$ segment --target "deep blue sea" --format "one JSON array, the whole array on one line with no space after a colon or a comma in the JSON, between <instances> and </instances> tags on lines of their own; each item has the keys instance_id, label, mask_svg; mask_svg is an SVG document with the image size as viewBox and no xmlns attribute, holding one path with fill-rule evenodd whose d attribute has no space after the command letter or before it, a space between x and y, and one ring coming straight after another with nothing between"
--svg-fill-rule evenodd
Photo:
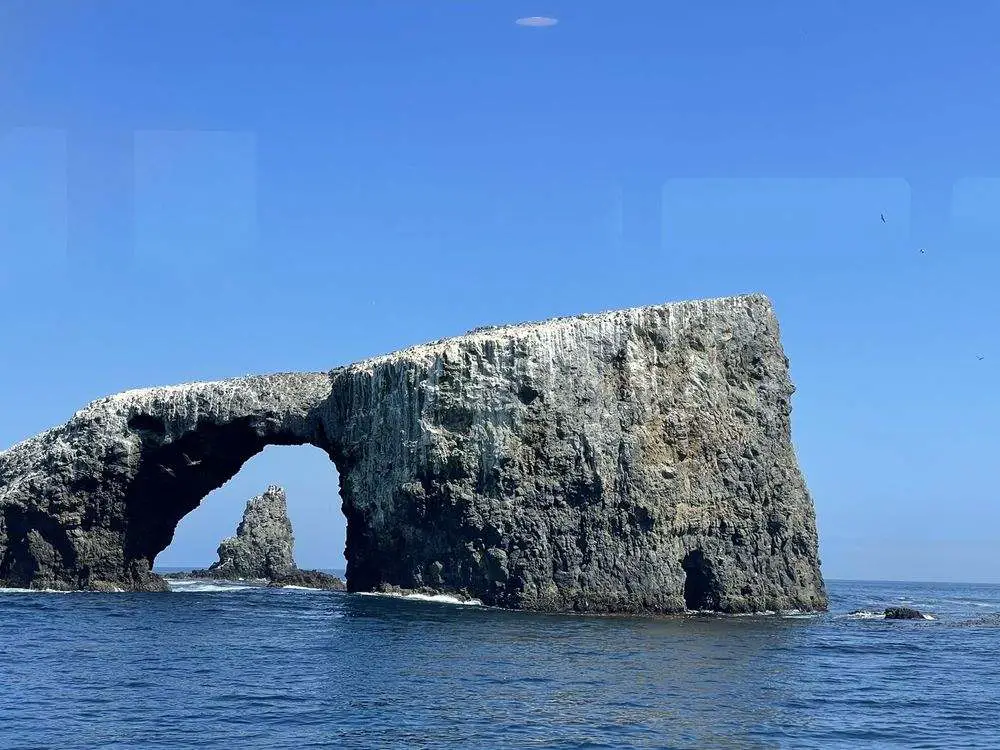
<instances>
[{"instance_id":1,"label":"deep blue sea","mask_svg":"<svg viewBox=\"0 0 1000 750\"><path fill-rule=\"evenodd\" d=\"M284 748L1000 748L1000 585L831 582L831 613L818 616L627 618L537 615L430 601L194 582L177 584L170 594L0 593L0 748L197 748L201 749ZM905 604L933 614L934 621L892 621L848 615L853 609L879 610L890 604Z\"/></svg>"}]
</instances>

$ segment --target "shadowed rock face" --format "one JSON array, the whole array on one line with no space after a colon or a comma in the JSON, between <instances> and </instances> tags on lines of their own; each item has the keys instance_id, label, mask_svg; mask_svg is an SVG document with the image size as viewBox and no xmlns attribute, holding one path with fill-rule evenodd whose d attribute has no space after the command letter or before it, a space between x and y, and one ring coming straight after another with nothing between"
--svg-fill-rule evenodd
<instances>
[{"instance_id":1,"label":"shadowed rock face","mask_svg":"<svg viewBox=\"0 0 1000 750\"><path fill-rule=\"evenodd\" d=\"M741 611L825 608L826 596L819 568L814 512L790 441L790 383L774 312L765 297L747 296L633 309L518 326L484 329L323 373L283 374L126 392L92 403L63 425L0 453L0 579L10 585L62 588L161 589L164 582L150 572L155 556L170 543L176 523L268 444L313 444L327 452L339 470L347 534L348 587L359 592L390 586L471 595L487 604L529 609L610 612Z\"/></svg>"}]
</instances>

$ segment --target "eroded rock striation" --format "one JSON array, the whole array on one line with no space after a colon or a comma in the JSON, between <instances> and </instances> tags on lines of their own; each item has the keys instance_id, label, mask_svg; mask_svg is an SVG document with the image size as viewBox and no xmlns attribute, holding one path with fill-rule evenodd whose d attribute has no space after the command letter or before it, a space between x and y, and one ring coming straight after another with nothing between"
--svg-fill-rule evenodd
<instances>
[{"instance_id":1,"label":"eroded rock striation","mask_svg":"<svg viewBox=\"0 0 1000 750\"><path fill-rule=\"evenodd\" d=\"M177 522L268 444L311 444L326 451L338 469L347 531L348 588L358 592L387 586L472 596L488 604L541 610L612 612L675 612L692 609L732 612L825 608L826 596L820 572L813 504L799 469L790 437L791 385L774 309L764 296L751 295L655 306L479 330L322 373L282 374L125 392L93 402L64 424L0 453L0 580L21 587L162 589L151 569L155 556L169 544Z\"/></svg>"}]
</instances>

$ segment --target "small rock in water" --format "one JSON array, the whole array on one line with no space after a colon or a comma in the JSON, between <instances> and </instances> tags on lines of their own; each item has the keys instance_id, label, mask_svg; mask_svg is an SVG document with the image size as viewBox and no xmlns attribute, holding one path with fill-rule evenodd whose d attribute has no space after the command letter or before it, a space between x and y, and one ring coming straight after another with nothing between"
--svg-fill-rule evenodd
<instances>
[{"instance_id":1,"label":"small rock in water","mask_svg":"<svg viewBox=\"0 0 1000 750\"><path fill-rule=\"evenodd\" d=\"M276 588L287 586L294 586L317 589L342 591L346 590L346 585L340 578L320 571L298 569L272 579L267 586Z\"/></svg>"},{"instance_id":2,"label":"small rock in water","mask_svg":"<svg viewBox=\"0 0 1000 750\"><path fill-rule=\"evenodd\" d=\"M219 560L206 571L210 576L221 579L274 579L296 570L293 554L294 537L287 511L286 495L283 489L276 485L270 485L262 495L252 498L247 504L241 521L234 537L224 540L218 548Z\"/></svg>"},{"instance_id":3,"label":"small rock in water","mask_svg":"<svg viewBox=\"0 0 1000 750\"><path fill-rule=\"evenodd\" d=\"M927 619L923 613L915 609L904 607L891 607L884 610L885 619L905 620L918 619Z\"/></svg>"}]
</instances>

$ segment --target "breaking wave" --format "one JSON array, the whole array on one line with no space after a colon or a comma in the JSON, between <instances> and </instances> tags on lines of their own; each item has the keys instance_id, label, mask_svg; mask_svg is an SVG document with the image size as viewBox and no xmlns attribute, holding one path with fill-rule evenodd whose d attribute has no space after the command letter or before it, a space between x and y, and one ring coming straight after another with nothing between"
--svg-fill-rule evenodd
<instances>
[{"instance_id":1,"label":"breaking wave","mask_svg":"<svg viewBox=\"0 0 1000 750\"><path fill-rule=\"evenodd\" d=\"M360 595L367 596L387 597L415 601L419 601L470 606L482 606L482 602L477 599L463 599L456 596L444 594L430 594L410 593L410 594L374 592L356 592Z\"/></svg>"},{"instance_id":2,"label":"breaking wave","mask_svg":"<svg viewBox=\"0 0 1000 750\"><path fill-rule=\"evenodd\" d=\"M229 592L247 590L261 587L208 579L170 579L167 584L171 592L188 593L206 593Z\"/></svg>"}]
</instances>

